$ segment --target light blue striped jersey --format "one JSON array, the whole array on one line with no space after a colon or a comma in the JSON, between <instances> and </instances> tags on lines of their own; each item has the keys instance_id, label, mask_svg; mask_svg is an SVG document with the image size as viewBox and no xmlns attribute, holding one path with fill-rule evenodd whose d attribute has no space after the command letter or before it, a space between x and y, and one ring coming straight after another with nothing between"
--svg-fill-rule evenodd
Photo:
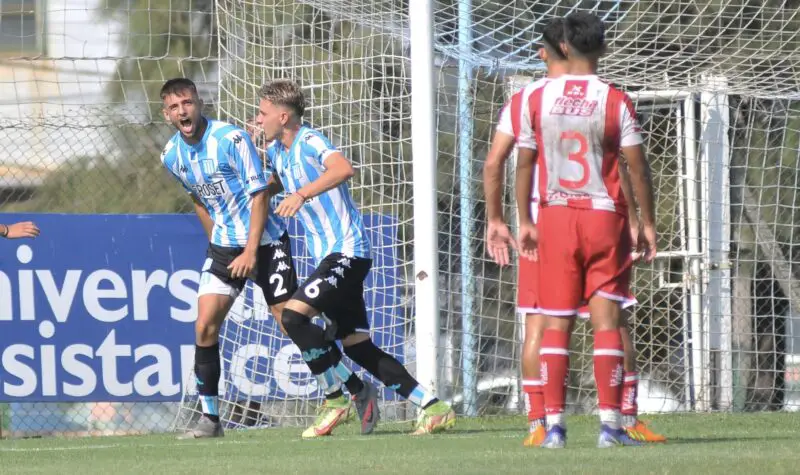
<instances>
[{"instance_id":1,"label":"light blue striped jersey","mask_svg":"<svg viewBox=\"0 0 800 475\"><path fill-rule=\"evenodd\" d=\"M214 224L211 242L222 247L245 247L248 238L253 194L268 187L263 164L248 134L240 128L222 121L207 119L208 124L201 140L196 144L187 144L178 131L168 142L161 155L162 163L188 192L194 194L206 207ZM274 208L270 206L267 223L261 239L261 244L279 240L287 228L286 221L274 214Z\"/></svg>"},{"instance_id":2,"label":"light blue striped jersey","mask_svg":"<svg viewBox=\"0 0 800 475\"><path fill-rule=\"evenodd\" d=\"M303 205L296 215L305 229L307 246L317 263L330 254L339 253L353 257L370 258L370 246L361 214L355 205L346 183L343 183L311 199ZM288 195L319 178L326 169L324 165L327 158L338 151L321 132L304 125L298 132L292 144L288 149L277 139L267 147L267 157Z\"/></svg>"}]
</instances>

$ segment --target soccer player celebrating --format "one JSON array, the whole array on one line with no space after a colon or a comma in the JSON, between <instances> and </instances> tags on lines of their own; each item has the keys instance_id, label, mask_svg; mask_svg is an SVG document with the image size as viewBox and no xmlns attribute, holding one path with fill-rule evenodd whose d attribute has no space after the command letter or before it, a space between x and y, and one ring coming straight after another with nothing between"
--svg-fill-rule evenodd
<instances>
[{"instance_id":1,"label":"soccer player celebrating","mask_svg":"<svg viewBox=\"0 0 800 475\"><path fill-rule=\"evenodd\" d=\"M621 304L629 294L632 243L629 231L628 204L621 190L618 159L620 150L627 160L636 197L641 209L642 230L638 243L646 262L652 262L656 253L656 237L651 179L633 106L626 94L597 79L597 64L604 50L605 31L601 20L592 14L574 13L565 18L565 43L563 49L570 63L570 72L533 91L524 107L519 142L519 161L524 165L540 161L538 185L540 208L539 224L535 225L528 207L520 209L520 243L522 255L539 259L540 271L548 278L539 280L539 312L547 316L540 353L547 431L542 447L561 448L566 445L565 404L565 385L569 362L569 343L572 321L583 301L587 301L594 332L594 362L601 424L598 447L638 444L621 428L620 407L624 356L620 330Z\"/></svg>"},{"instance_id":2,"label":"soccer player celebrating","mask_svg":"<svg viewBox=\"0 0 800 475\"><path fill-rule=\"evenodd\" d=\"M298 85L292 81L280 80L266 83L261 89L257 123L264 131L266 139L273 142L267 147L267 155L274 172L271 179L279 181L288 195L278 206L275 212L284 217L297 216L305 230L307 246L318 267L287 303L283 313L283 325L289 336L301 350L313 374L321 374L329 370L328 345L323 330L310 321L323 311L335 327L335 339L340 340L347 356L402 396L421 408L423 412L414 435L432 433L454 426L455 415L451 408L419 384L397 360L374 345L369 336L369 322L363 294L363 282L371 267L370 247L362 217L351 197L346 181L354 174L353 167L344 155L333 146L325 136L302 122L305 106L305 99ZM329 435L351 403L342 396L338 401L327 398L317 421L303 433L303 438ZM367 383L353 398L362 424L362 433L370 433L379 419L376 389Z\"/></svg>"},{"instance_id":3,"label":"soccer player celebrating","mask_svg":"<svg viewBox=\"0 0 800 475\"><path fill-rule=\"evenodd\" d=\"M198 316L196 322L195 372L203 413L196 426L184 434L182 438L222 437L223 429L219 419L218 386L221 370L218 338L221 325L231 306L249 277L253 279L262 290L272 313L279 321L284 304L298 287L285 220L268 213L267 183L262 163L247 133L231 124L206 118L201 113L202 103L193 82L183 77L166 81L161 90L164 117L178 130L165 147L161 157L162 163L191 196L195 211L210 240L201 275L198 293Z\"/></svg>"}]
</instances>

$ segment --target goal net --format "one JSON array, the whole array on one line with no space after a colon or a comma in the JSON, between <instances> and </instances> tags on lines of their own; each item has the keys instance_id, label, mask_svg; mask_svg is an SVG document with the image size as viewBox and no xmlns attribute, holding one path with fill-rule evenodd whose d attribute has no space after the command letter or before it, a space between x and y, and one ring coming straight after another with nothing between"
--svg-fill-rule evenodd
<instances>
[{"instance_id":1,"label":"goal net","mask_svg":"<svg viewBox=\"0 0 800 475\"><path fill-rule=\"evenodd\" d=\"M607 21L610 54L603 61L601 74L633 95L645 132L656 188L661 252L654 265L636 267L635 288L640 302L631 318L641 379L640 405L644 412L796 407L796 326L791 306L797 248L792 243L796 199L793 191L798 143L798 82L791 70L800 42L790 26L800 22L788 7L754 2L679 5L673 2L437 2L434 13L436 78L437 202L439 227L441 394L466 415L520 410L519 364L521 324L514 312L515 267L499 269L484 254L481 168L499 109L510 91L543 74L543 67L531 46L548 19L582 8L597 12ZM255 91L263 81L284 76L301 82L312 99L309 121L331 135L358 167L353 188L364 213L394 216L398 225L394 248L397 254L395 290L401 297L397 321L374 323L377 336L385 325L402 328L406 362L413 367L413 244L412 210L410 141L424 139L410 136L410 22L426 20L414 2L220 1L217 5L220 45L220 115L243 125L254 113ZM570 399L574 411L594 409L589 329L581 326L575 339ZM291 402L290 414L298 416L301 405Z\"/></svg>"},{"instance_id":2,"label":"goal net","mask_svg":"<svg viewBox=\"0 0 800 475\"><path fill-rule=\"evenodd\" d=\"M800 338L797 229L800 140L800 83L795 69L800 59L800 18L793 2L741 0L684 2L447 0L433 2L437 190L429 205L437 210L439 275L439 394L464 414L520 413L522 405L519 371L522 324L515 312L516 267L499 268L485 257L482 166L500 108L511 91L544 74L532 45L549 19L581 8L596 12L606 20L609 51L600 73L633 96L644 128L656 186L660 254L655 264L636 268L635 289L640 302L632 317L641 380L640 405L644 411L772 410L800 408ZM209 113L243 126L255 115L256 91L264 81L284 76L301 82L310 99L307 121L327 133L355 164L352 193L367 218L376 261L366 288L374 340L416 372L417 351L414 261L414 237L428 231L413 228L412 140L411 129L411 22L427 21L417 0L173 0L165 3L122 0L19 0L0 3L0 203L3 212L122 213L191 212L184 196L157 163L160 149L171 132L161 117L158 90L165 79L184 75L196 81ZM307 424L320 398L315 382L270 317L258 291L248 287L234 307L222 333L224 418L235 426ZM0 430L25 435L54 432L107 433L158 431L186 425L197 413L192 379L183 378L183 402L0 403ZM581 324L576 335L569 398L571 411L592 411L595 400L589 355L590 331ZM412 420L414 410L386 389L383 409L387 420ZM293 228L296 262L302 278L312 266L298 228ZM507 219L513 219L510 186L505 197Z\"/></svg>"}]
</instances>

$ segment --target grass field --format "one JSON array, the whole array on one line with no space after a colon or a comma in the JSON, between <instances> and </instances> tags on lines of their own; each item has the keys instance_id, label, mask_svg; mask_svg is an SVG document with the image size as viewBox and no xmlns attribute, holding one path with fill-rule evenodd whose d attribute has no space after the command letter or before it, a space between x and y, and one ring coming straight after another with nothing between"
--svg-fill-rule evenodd
<instances>
[{"instance_id":1,"label":"grass field","mask_svg":"<svg viewBox=\"0 0 800 475\"><path fill-rule=\"evenodd\" d=\"M340 429L337 435L319 440L301 441L298 429L280 429L227 432L225 439L180 441L169 435L73 439L55 438L0 441L0 473L129 474L203 474L207 473L242 474L332 474L393 473L407 474L606 473L754 474L800 473L800 413L772 413L768 414L693 414L653 417L652 424L671 439L666 444L601 450L594 447L597 423L594 417L574 417L569 419L568 449L560 451L524 448L521 444L525 422L522 418L461 419L453 432L424 438L413 438L405 434L410 425L386 424L371 436L358 436L355 425Z\"/></svg>"}]
</instances>

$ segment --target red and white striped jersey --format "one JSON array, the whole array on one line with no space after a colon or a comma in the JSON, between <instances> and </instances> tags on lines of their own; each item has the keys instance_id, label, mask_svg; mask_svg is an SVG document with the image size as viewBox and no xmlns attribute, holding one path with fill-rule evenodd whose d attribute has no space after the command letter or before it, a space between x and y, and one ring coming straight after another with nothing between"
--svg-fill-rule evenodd
<instances>
[{"instance_id":1,"label":"red and white striped jersey","mask_svg":"<svg viewBox=\"0 0 800 475\"><path fill-rule=\"evenodd\" d=\"M523 115L523 105L527 103L532 92L550 82L551 78L545 77L533 82L521 89L512 96L502 109L496 131L513 136L518 143L521 130L521 123ZM531 189L531 215L534 223L537 222L538 214L538 196L536 184L538 180L538 164L536 164L531 178L533 181L533 185Z\"/></svg>"},{"instance_id":2,"label":"red and white striped jersey","mask_svg":"<svg viewBox=\"0 0 800 475\"><path fill-rule=\"evenodd\" d=\"M626 214L627 204L621 188L618 167L620 147L635 146L643 142L632 101L625 93L602 81L595 75L566 75L552 80L532 92L522 110L518 147L534 149L537 153L540 173L537 186L541 206L562 206L603 210Z\"/></svg>"}]
</instances>

